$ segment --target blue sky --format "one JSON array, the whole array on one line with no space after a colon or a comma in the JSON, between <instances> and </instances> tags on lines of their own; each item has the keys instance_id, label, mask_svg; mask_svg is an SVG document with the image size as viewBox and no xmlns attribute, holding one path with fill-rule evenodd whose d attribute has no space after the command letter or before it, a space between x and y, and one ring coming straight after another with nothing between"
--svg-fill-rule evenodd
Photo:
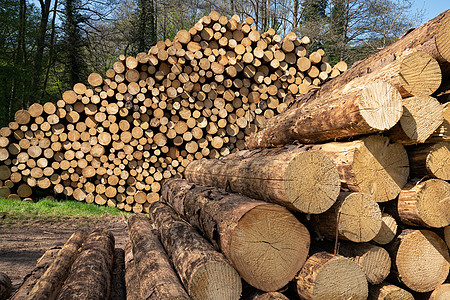
<instances>
[{"instance_id":1,"label":"blue sky","mask_svg":"<svg viewBox=\"0 0 450 300\"><path fill-rule=\"evenodd\" d=\"M413 7L417 9L424 9L424 18L423 22L425 22L432 19L438 15L442 12L448 9L450 9L450 0L413 0Z\"/></svg>"}]
</instances>

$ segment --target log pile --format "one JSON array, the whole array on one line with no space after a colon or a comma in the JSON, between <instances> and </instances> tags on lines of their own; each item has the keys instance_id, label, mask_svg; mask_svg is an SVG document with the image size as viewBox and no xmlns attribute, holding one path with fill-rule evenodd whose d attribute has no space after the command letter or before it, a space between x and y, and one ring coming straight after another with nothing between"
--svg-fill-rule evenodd
<instances>
[{"instance_id":1,"label":"log pile","mask_svg":"<svg viewBox=\"0 0 450 300\"><path fill-rule=\"evenodd\" d=\"M216 158L244 149L246 137L260 128L269 118L282 112L297 94L304 94L319 87L322 83L346 70L344 61L332 67L321 49L310 53L306 48L309 40L306 36L300 39L292 32L283 39L271 29L264 33L257 31L251 16L242 21L236 16L229 18L213 12L199 20L189 31L181 30L173 40L160 41L146 53L140 53L135 57L121 56L106 73L105 78L95 72L87 78L88 85L76 83L71 90L65 91L57 103L35 103L27 109L16 112L14 121L0 131L0 197L31 199L34 189L42 189L86 202L112 206L135 212L148 211L150 203L158 200L162 182L171 177L181 178L186 167L191 161L205 157Z\"/></svg>"}]
</instances>

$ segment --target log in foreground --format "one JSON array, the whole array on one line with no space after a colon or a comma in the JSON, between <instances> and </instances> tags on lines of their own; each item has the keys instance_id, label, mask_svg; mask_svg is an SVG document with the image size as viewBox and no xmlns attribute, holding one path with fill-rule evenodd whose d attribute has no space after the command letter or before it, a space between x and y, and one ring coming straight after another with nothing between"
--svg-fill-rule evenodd
<instances>
[{"instance_id":1,"label":"log in foreground","mask_svg":"<svg viewBox=\"0 0 450 300\"><path fill-rule=\"evenodd\" d=\"M340 175L341 182L343 189L352 191L365 193L369 195L377 202L384 202L395 199L406 183L409 173L409 165L407 153L403 146L397 143L391 143L387 137L372 135L356 141L339 143L335 142L319 145L312 145L312 150L316 150L321 152L328 156L335 164Z\"/></svg>"},{"instance_id":2,"label":"log in foreground","mask_svg":"<svg viewBox=\"0 0 450 300\"><path fill-rule=\"evenodd\" d=\"M82 246L80 253L72 265L70 273L63 285L58 300L81 299L92 300L109 299L110 295L111 279L112 265L113 267L114 246L115 242L113 234L109 231L104 229L94 229L88 235Z\"/></svg>"},{"instance_id":3,"label":"log in foreground","mask_svg":"<svg viewBox=\"0 0 450 300\"><path fill-rule=\"evenodd\" d=\"M337 233L340 238L355 242L367 242L371 240L376 236L380 229L382 224L381 213L379 206L371 197L366 194L357 192L349 193L342 192L339 196L335 204L326 212L318 215L313 216L313 225L316 231L321 235L331 239L335 239Z\"/></svg>"},{"instance_id":4,"label":"log in foreground","mask_svg":"<svg viewBox=\"0 0 450 300\"><path fill-rule=\"evenodd\" d=\"M135 214L128 218L128 227L132 244L133 259L140 285L140 299L156 300L169 299L190 299L183 287L175 271L172 266L166 253L157 236L153 233L151 224L147 216L140 214Z\"/></svg>"},{"instance_id":5,"label":"log in foreground","mask_svg":"<svg viewBox=\"0 0 450 300\"><path fill-rule=\"evenodd\" d=\"M443 300L450 299L450 283L445 283L447 284L443 284L435 289L430 296L429 300Z\"/></svg>"},{"instance_id":6,"label":"log in foreground","mask_svg":"<svg viewBox=\"0 0 450 300\"><path fill-rule=\"evenodd\" d=\"M315 143L389 130L396 124L402 115L402 102L401 95L395 87L385 81L375 81L370 83L362 82L361 86L340 88L340 90L334 90L314 100L313 104L306 102L299 107L288 109L269 120L264 128L249 136L246 143L247 148L251 149L282 146L296 140L302 143Z\"/></svg>"},{"instance_id":7,"label":"log in foreground","mask_svg":"<svg viewBox=\"0 0 450 300\"><path fill-rule=\"evenodd\" d=\"M414 296L409 292L399 287L389 283L385 282L378 285L369 285L369 296L368 300L414 300Z\"/></svg>"},{"instance_id":8,"label":"log in foreground","mask_svg":"<svg viewBox=\"0 0 450 300\"><path fill-rule=\"evenodd\" d=\"M393 258L394 273L407 287L414 291L423 293L432 291L445 281L449 273L450 260L448 248L443 240L434 232L427 230L415 230L407 229L402 231L396 239L387 249L390 253L392 260Z\"/></svg>"},{"instance_id":9,"label":"log in foreground","mask_svg":"<svg viewBox=\"0 0 450 300\"><path fill-rule=\"evenodd\" d=\"M430 227L444 227L450 225L450 183L437 179L431 179L421 182L409 182L399 194L397 205L397 211L400 218L403 223L410 225Z\"/></svg>"},{"instance_id":10,"label":"log in foreground","mask_svg":"<svg viewBox=\"0 0 450 300\"><path fill-rule=\"evenodd\" d=\"M422 178L426 176L432 177L444 180L450 180L450 141L445 142L441 142L434 144L424 144L406 148L407 150L410 163L411 178Z\"/></svg>"},{"instance_id":11,"label":"log in foreground","mask_svg":"<svg viewBox=\"0 0 450 300\"><path fill-rule=\"evenodd\" d=\"M171 206L191 224L201 230L210 241L223 252L246 282L262 291L276 291L285 285L294 277L305 261L310 245L310 238L308 230L285 208L278 205L255 200L241 195L228 193L220 189L195 185L183 180L167 180L163 186L161 199Z\"/></svg>"},{"instance_id":12,"label":"log in foreground","mask_svg":"<svg viewBox=\"0 0 450 300\"><path fill-rule=\"evenodd\" d=\"M188 293L192 299L201 299L205 300L212 299L240 299L242 288L241 280L238 273L229 263L223 255L214 248L212 244L199 234L197 230L191 225L179 217L171 207L161 202L157 201L150 206L149 213L159 233L160 239L170 258L180 278Z\"/></svg>"},{"instance_id":13,"label":"log in foreground","mask_svg":"<svg viewBox=\"0 0 450 300\"><path fill-rule=\"evenodd\" d=\"M309 146L297 146L292 145L281 148L254 150L243 150L220 159L198 160L190 163L184 173L187 180L191 182L207 186L213 186L226 189L232 192L242 194L252 198L276 203L291 209L305 213L318 214L328 210L335 202L339 194L340 186L339 174L332 161L322 153L315 151L308 151Z\"/></svg>"},{"instance_id":14,"label":"log in foreground","mask_svg":"<svg viewBox=\"0 0 450 300\"><path fill-rule=\"evenodd\" d=\"M297 292L302 299L314 300L315 299L334 299L338 300L357 299L365 300L368 296L368 284L365 276L359 265L344 257L339 255L335 255L325 252L320 252L310 256L296 277Z\"/></svg>"},{"instance_id":15,"label":"log in foreground","mask_svg":"<svg viewBox=\"0 0 450 300\"><path fill-rule=\"evenodd\" d=\"M134 261L134 257L132 251L132 245L129 239L126 244L124 249L125 255L124 259L125 261L125 274L126 296L126 300L139 300L141 299L139 275Z\"/></svg>"},{"instance_id":16,"label":"log in foreground","mask_svg":"<svg viewBox=\"0 0 450 300\"><path fill-rule=\"evenodd\" d=\"M71 236L60 251L55 259L30 292L26 299L34 299L38 300L43 299L54 299L58 296L62 286L68 275L71 267L78 254L78 251L86 237L87 233L84 231L77 231Z\"/></svg>"}]
</instances>

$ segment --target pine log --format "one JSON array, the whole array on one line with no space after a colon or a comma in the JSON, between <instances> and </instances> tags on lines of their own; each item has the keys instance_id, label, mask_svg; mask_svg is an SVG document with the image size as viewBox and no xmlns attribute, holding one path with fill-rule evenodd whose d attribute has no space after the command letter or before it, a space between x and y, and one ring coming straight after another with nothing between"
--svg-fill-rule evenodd
<instances>
[{"instance_id":1,"label":"pine log","mask_svg":"<svg viewBox=\"0 0 450 300\"><path fill-rule=\"evenodd\" d=\"M335 142L319 145L311 145L311 150L319 151L325 154L333 161L337 168L340 175L341 183L342 188L347 191L352 191L365 193L369 195L377 202L384 202L395 199L407 181L409 173L409 165L407 153L402 145L397 143L391 143L388 138L380 136L372 135L356 141L339 143Z\"/></svg>"},{"instance_id":2,"label":"pine log","mask_svg":"<svg viewBox=\"0 0 450 300\"><path fill-rule=\"evenodd\" d=\"M243 150L221 159L198 160L191 162L185 170L184 175L188 181L199 184L227 189L232 192L242 194L252 198L276 203L297 211L315 214L324 212L336 201L340 188L340 182L338 173L333 163L324 155L318 152L308 151L308 146L289 146L284 148L274 149L252 150Z\"/></svg>"},{"instance_id":3,"label":"pine log","mask_svg":"<svg viewBox=\"0 0 450 300\"><path fill-rule=\"evenodd\" d=\"M12 290L12 284L11 280L8 275L2 272L0 272L0 300L4 300L8 299L11 294Z\"/></svg>"},{"instance_id":4,"label":"pine log","mask_svg":"<svg viewBox=\"0 0 450 300\"><path fill-rule=\"evenodd\" d=\"M426 143L437 143L443 141L450 141L450 102L446 102L448 103L442 104L443 123L442 121L442 123L431 136L427 139Z\"/></svg>"},{"instance_id":5,"label":"pine log","mask_svg":"<svg viewBox=\"0 0 450 300\"><path fill-rule=\"evenodd\" d=\"M390 273L391 265L391 260L388 252L384 248L367 243L357 244L341 243L339 247L339 254L344 256L358 264L365 274L368 282L373 285L379 284L385 280Z\"/></svg>"},{"instance_id":6,"label":"pine log","mask_svg":"<svg viewBox=\"0 0 450 300\"><path fill-rule=\"evenodd\" d=\"M311 300L314 299L335 299L339 300L354 299L367 299L368 295L368 286L366 278L362 270L357 264L346 258L339 255L333 255L326 252L319 252L309 257L305 264L296 277L296 282L298 295L303 299Z\"/></svg>"},{"instance_id":7,"label":"pine log","mask_svg":"<svg viewBox=\"0 0 450 300\"><path fill-rule=\"evenodd\" d=\"M246 146L250 149L279 146L287 144L294 140L298 140L302 143L315 143L387 130L393 127L400 119L402 111L401 107L402 103L400 94L391 84L381 81L363 82L355 86L346 86L339 90L334 90L314 100L313 104L304 101L300 107L288 109L268 121L263 129L252 135L247 139Z\"/></svg>"},{"instance_id":8,"label":"pine log","mask_svg":"<svg viewBox=\"0 0 450 300\"><path fill-rule=\"evenodd\" d=\"M404 284L410 289L417 292L423 293L432 291L444 282L449 274L450 258L446 244L436 233L428 230L418 230L404 229L392 244L391 243L387 249L390 253L393 264L393 274Z\"/></svg>"},{"instance_id":9,"label":"pine log","mask_svg":"<svg viewBox=\"0 0 450 300\"><path fill-rule=\"evenodd\" d=\"M137 300L141 299L139 273L138 275L137 267L134 261L134 257L132 251L132 245L129 239L125 247L125 274L126 296L126 300Z\"/></svg>"},{"instance_id":10,"label":"pine log","mask_svg":"<svg viewBox=\"0 0 450 300\"><path fill-rule=\"evenodd\" d=\"M328 210L324 213L313 216L313 225L316 231L321 235L334 240L337 233L339 238L355 242L367 242L373 239L379 231L382 223L380 209L378 205L371 197L366 194L357 192L349 193L343 193L340 194L335 204Z\"/></svg>"},{"instance_id":11,"label":"pine log","mask_svg":"<svg viewBox=\"0 0 450 300\"><path fill-rule=\"evenodd\" d=\"M450 141L448 142L441 142L434 144L425 144L406 148L410 163L410 172L412 178L423 178L424 176L446 180L450 180Z\"/></svg>"},{"instance_id":12,"label":"pine log","mask_svg":"<svg viewBox=\"0 0 450 300\"><path fill-rule=\"evenodd\" d=\"M126 294L125 275L125 253L123 249L119 248L114 248L114 258L112 267L111 280L111 286L110 299L119 300L127 300Z\"/></svg>"},{"instance_id":13,"label":"pine log","mask_svg":"<svg viewBox=\"0 0 450 300\"><path fill-rule=\"evenodd\" d=\"M11 298L11 300L21 300L25 299L36 283L41 277L45 272L57 256L60 249L49 249L38 259L36 264L32 271L28 274L26 276L20 286Z\"/></svg>"},{"instance_id":14,"label":"pine log","mask_svg":"<svg viewBox=\"0 0 450 300\"><path fill-rule=\"evenodd\" d=\"M157 236L153 234L150 220L144 214L135 214L128 218L128 227L132 244L134 262L139 279L140 285L140 299L189 299L189 297L184 289L175 272L163 247L159 241Z\"/></svg>"},{"instance_id":15,"label":"pine log","mask_svg":"<svg viewBox=\"0 0 450 300\"><path fill-rule=\"evenodd\" d=\"M192 299L239 299L242 291L241 279L235 269L231 266L223 255L215 250L211 243L199 234L194 227L176 215L175 211L165 204L158 201L151 204L149 211L151 217L159 232L160 239L170 258L180 278L188 293Z\"/></svg>"},{"instance_id":16,"label":"pine log","mask_svg":"<svg viewBox=\"0 0 450 300\"><path fill-rule=\"evenodd\" d=\"M369 286L369 296L368 300L414 300L414 296L409 292L399 287L389 283L385 282L378 285L373 285Z\"/></svg>"},{"instance_id":17,"label":"pine log","mask_svg":"<svg viewBox=\"0 0 450 300\"><path fill-rule=\"evenodd\" d=\"M402 222L409 225L432 227L444 227L450 225L450 183L437 179L431 179L421 182L409 182L400 193L398 198L397 209L398 214Z\"/></svg>"},{"instance_id":18,"label":"pine log","mask_svg":"<svg viewBox=\"0 0 450 300\"><path fill-rule=\"evenodd\" d=\"M443 122L443 114L441 105L435 98L427 96L414 96L403 100L403 113L398 124L386 133L388 137L395 142L401 143L405 145L411 145L419 143L424 143L439 127Z\"/></svg>"},{"instance_id":19,"label":"pine log","mask_svg":"<svg viewBox=\"0 0 450 300\"><path fill-rule=\"evenodd\" d=\"M287 284L295 275L304 263L310 244L309 232L290 212L283 207L274 204L270 204L235 194L230 194L220 189L193 185L183 180L172 179L165 182L162 188L161 200L167 203L174 208L176 212L182 215L194 226L201 230L212 243L223 252L246 282L263 291L275 291Z\"/></svg>"},{"instance_id":20,"label":"pine log","mask_svg":"<svg viewBox=\"0 0 450 300\"><path fill-rule=\"evenodd\" d=\"M436 288L431 294L429 300L443 300L450 299L450 283L445 283Z\"/></svg>"},{"instance_id":21,"label":"pine log","mask_svg":"<svg viewBox=\"0 0 450 300\"><path fill-rule=\"evenodd\" d=\"M380 230L376 236L371 240L380 245L385 245L389 243L394 239L397 234L397 230L398 226L396 221L395 218L390 215L386 213L382 213L382 222Z\"/></svg>"}]
</instances>

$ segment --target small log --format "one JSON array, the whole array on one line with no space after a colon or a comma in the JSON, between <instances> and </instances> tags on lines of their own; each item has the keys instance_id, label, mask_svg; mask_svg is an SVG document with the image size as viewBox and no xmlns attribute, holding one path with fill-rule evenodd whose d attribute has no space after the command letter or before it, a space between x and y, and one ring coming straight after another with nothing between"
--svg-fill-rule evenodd
<instances>
[{"instance_id":1,"label":"small log","mask_svg":"<svg viewBox=\"0 0 450 300\"><path fill-rule=\"evenodd\" d=\"M417 230L405 229L400 234L387 248L393 261L393 274L397 276L400 281L412 290L420 293L424 293L432 291L443 283L449 274L450 258L446 244L436 233L428 230Z\"/></svg>"},{"instance_id":2,"label":"small log","mask_svg":"<svg viewBox=\"0 0 450 300\"><path fill-rule=\"evenodd\" d=\"M342 243L339 247L339 253L358 264L365 274L368 282L373 285L379 284L385 280L389 274L391 269L391 259L388 252L384 248L367 243L358 244Z\"/></svg>"},{"instance_id":3,"label":"small log","mask_svg":"<svg viewBox=\"0 0 450 300\"><path fill-rule=\"evenodd\" d=\"M213 246L203 237L190 224L178 217L173 209L163 203L158 201L151 204L149 211L152 219L158 230L161 241L178 273L181 280L191 298L196 299L210 299L214 298L227 299L239 299L242 291L241 279L235 269L231 266L223 255L215 250Z\"/></svg>"},{"instance_id":4,"label":"small log","mask_svg":"<svg viewBox=\"0 0 450 300\"><path fill-rule=\"evenodd\" d=\"M422 178L426 176L446 180L450 180L450 141L448 142L441 142L434 144L424 144L406 148L410 163L411 178Z\"/></svg>"},{"instance_id":5,"label":"small log","mask_svg":"<svg viewBox=\"0 0 450 300\"><path fill-rule=\"evenodd\" d=\"M38 300L43 299L56 299L64 282L69 274L69 271L78 254L78 251L86 237L86 232L82 231L77 231L72 235L64 245L52 263L38 281L25 299L34 299Z\"/></svg>"},{"instance_id":6,"label":"small log","mask_svg":"<svg viewBox=\"0 0 450 300\"><path fill-rule=\"evenodd\" d=\"M429 300L443 300L450 299L450 283L445 283L436 288L431 294Z\"/></svg>"},{"instance_id":7,"label":"small log","mask_svg":"<svg viewBox=\"0 0 450 300\"><path fill-rule=\"evenodd\" d=\"M368 295L368 286L365 274L356 263L340 255L334 255L324 252L319 252L309 257L305 264L296 277L296 282L298 295L303 299L313 300L314 299L367 299Z\"/></svg>"},{"instance_id":8,"label":"small log","mask_svg":"<svg viewBox=\"0 0 450 300\"><path fill-rule=\"evenodd\" d=\"M244 150L220 159L199 160L191 162L185 170L184 175L188 181L208 186L214 186L226 189L232 192L239 193L255 199L259 199L276 203L297 211L314 214L321 213L329 209L336 200L340 189L340 182L338 173L333 163L324 155L318 152L308 151L308 146L290 146L278 149Z\"/></svg>"},{"instance_id":9,"label":"small log","mask_svg":"<svg viewBox=\"0 0 450 300\"><path fill-rule=\"evenodd\" d=\"M295 275L304 263L310 244L310 238L308 230L284 207L255 200L235 194L230 194L220 189L193 185L183 180L172 179L165 182L162 188L161 200L167 203L194 226L201 230L212 243L223 252L246 282L263 291L275 291L287 284Z\"/></svg>"},{"instance_id":10,"label":"small log","mask_svg":"<svg viewBox=\"0 0 450 300\"><path fill-rule=\"evenodd\" d=\"M336 202L331 208L324 213L318 215L314 215L313 222L314 227L318 232L321 235L331 239L335 239L337 233L340 238L355 242L367 242L373 239L380 230L382 221L380 208L376 202L369 196L362 193L355 192L351 193L341 193Z\"/></svg>"},{"instance_id":11,"label":"small log","mask_svg":"<svg viewBox=\"0 0 450 300\"><path fill-rule=\"evenodd\" d=\"M0 300L4 300L8 299L11 294L12 290L12 284L11 280L8 275L2 272L0 272Z\"/></svg>"},{"instance_id":12,"label":"small log","mask_svg":"<svg viewBox=\"0 0 450 300\"><path fill-rule=\"evenodd\" d=\"M369 296L368 300L389 300L393 299L398 300L414 300L414 296L409 292L399 287L389 283L384 282L378 285L373 285L369 286Z\"/></svg>"},{"instance_id":13,"label":"small log","mask_svg":"<svg viewBox=\"0 0 450 300\"><path fill-rule=\"evenodd\" d=\"M397 230L398 226L396 221L395 218L390 215L386 213L382 213L382 222L380 230L376 236L372 239L375 243L382 245L385 245L389 243L394 239L397 234Z\"/></svg>"},{"instance_id":14,"label":"small log","mask_svg":"<svg viewBox=\"0 0 450 300\"><path fill-rule=\"evenodd\" d=\"M109 299L110 294L111 278L114 250L114 236L110 231L103 229L93 229L87 236L84 242L80 253L72 265L70 273L65 281L58 298L59 300L68 299L88 299L92 300L103 299Z\"/></svg>"},{"instance_id":15,"label":"small log","mask_svg":"<svg viewBox=\"0 0 450 300\"><path fill-rule=\"evenodd\" d=\"M135 214L128 218L128 227L132 244L134 261L140 284L140 299L189 299L189 297L184 289L175 272L163 247L159 241L157 236L152 233L152 228L149 218L142 214Z\"/></svg>"},{"instance_id":16,"label":"small log","mask_svg":"<svg viewBox=\"0 0 450 300\"><path fill-rule=\"evenodd\" d=\"M352 191L365 193L369 195L377 202L384 202L395 199L407 181L409 173L409 163L407 153L403 146L397 143L391 143L388 138L376 135L372 135L356 141L339 143L335 142L319 145L311 145L311 150L317 150L327 155L335 164L340 175L342 188L347 191Z\"/></svg>"},{"instance_id":17,"label":"small log","mask_svg":"<svg viewBox=\"0 0 450 300\"><path fill-rule=\"evenodd\" d=\"M111 280L111 286L110 299L119 300L126 300L127 298L126 292L125 277L125 253L123 249L119 248L114 248L114 258L112 267Z\"/></svg>"},{"instance_id":18,"label":"small log","mask_svg":"<svg viewBox=\"0 0 450 300\"><path fill-rule=\"evenodd\" d=\"M402 222L409 225L432 227L444 227L450 225L450 183L437 179L430 179L419 183L413 182L408 183L400 193L398 198L397 209L398 214Z\"/></svg>"}]
</instances>

